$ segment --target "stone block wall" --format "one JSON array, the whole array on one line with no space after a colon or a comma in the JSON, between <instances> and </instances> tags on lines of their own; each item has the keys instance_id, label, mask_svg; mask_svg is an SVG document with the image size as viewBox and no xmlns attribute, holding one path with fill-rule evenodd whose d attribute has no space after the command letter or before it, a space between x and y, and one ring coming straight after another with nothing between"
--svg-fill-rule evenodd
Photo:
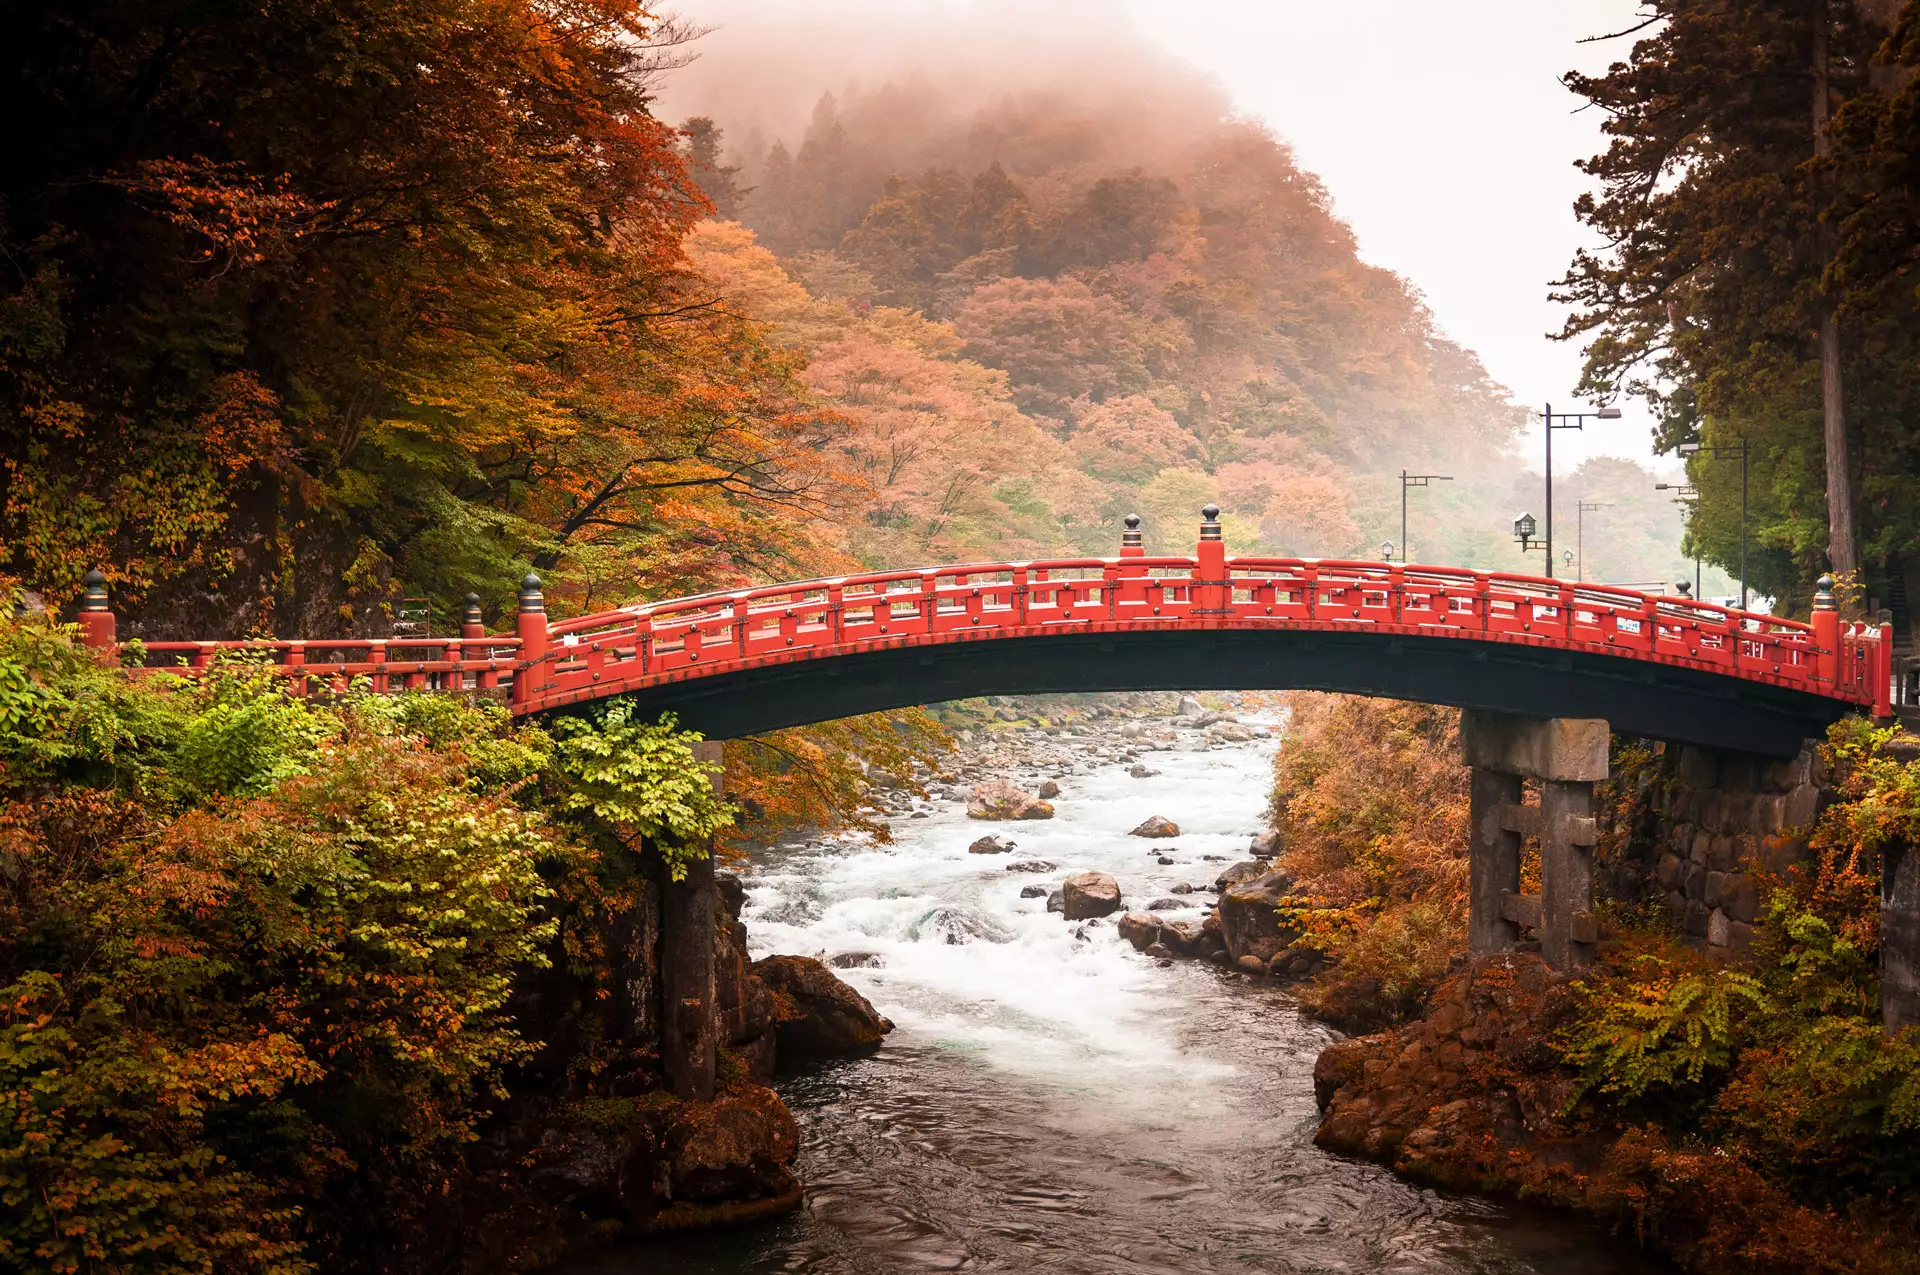
<instances>
[{"instance_id":1,"label":"stone block wall","mask_svg":"<svg viewBox=\"0 0 1920 1275\"><path fill-rule=\"evenodd\" d=\"M1779 872L1808 856L1807 836L1830 796L1830 782L1815 741L1808 741L1796 758L1781 760L1698 748L1639 743L1621 751L1632 760L1613 775L1608 796L1600 802L1599 886L1611 898L1662 904L1688 938L1711 949L1743 950L1751 943L1754 923L1765 903L1757 876L1762 871Z\"/></svg>"}]
</instances>

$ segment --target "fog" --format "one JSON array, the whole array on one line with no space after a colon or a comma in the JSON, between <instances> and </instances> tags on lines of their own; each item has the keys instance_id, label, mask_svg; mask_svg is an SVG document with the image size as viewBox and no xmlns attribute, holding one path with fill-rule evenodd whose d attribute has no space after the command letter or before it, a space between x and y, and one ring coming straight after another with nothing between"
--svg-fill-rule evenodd
<instances>
[{"instance_id":1,"label":"fog","mask_svg":"<svg viewBox=\"0 0 1920 1275\"><path fill-rule=\"evenodd\" d=\"M780 0L685 0L678 12L708 28L694 63L666 78L662 96L666 116L715 115L744 152L780 138L793 147L821 91L856 92L918 79L934 84L946 100L978 107L1004 92L1056 88L1096 111L1127 112L1140 155L1152 154L1169 113L1242 114L1265 123L1325 185L1336 212L1355 229L1362 258L1401 274L1424 296L1443 332L1475 352L1518 402L1567 408L1579 375L1579 349L1547 338L1566 314L1547 299L1548 286L1589 236L1570 211L1586 180L1572 162L1604 147L1598 123L1558 82L1567 69L1598 70L1627 51L1628 41L1579 42L1633 25L1633 0L1481 0L1472 6L1442 6L1423 0L1191 0L1173 7L1140 0L819 0L801 6ZM1625 403L1626 419L1555 438L1557 470L1598 454L1652 461L1646 413ZM1519 463L1539 468L1538 426L1523 444ZM1154 112L1133 110L1143 80L1153 81Z\"/></svg>"}]
</instances>

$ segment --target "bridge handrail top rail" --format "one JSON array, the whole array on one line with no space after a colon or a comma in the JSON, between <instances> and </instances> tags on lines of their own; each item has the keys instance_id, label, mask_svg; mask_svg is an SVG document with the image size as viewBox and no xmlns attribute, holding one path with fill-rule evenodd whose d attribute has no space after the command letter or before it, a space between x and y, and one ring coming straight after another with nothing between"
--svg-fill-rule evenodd
<instances>
[{"instance_id":1,"label":"bridge handrail top rail","mask_svg":"<svg viewBox=\"0 0 1920 1275\"><path fill-rule=\"evenodd\" d=\"M1668 594L1653 594L1629 587L1467 567L1324 558L1233 555L1224 559L1230 582L1235 571L1267 571L1352 577L1354 583L1389 583L1396 574L1403 583L1477 585L1483 581L1492 588L1553 602L1571 591L1575 599L1604 605L1641 607L1653 600L1661 613L1766 634L1812 634L1811 623ZM1198 569L1199 558L1188 555L1133 556L991 561L901 568L726 590L633 604L550 624L549 633L556 637L617 625L633 625L669 620L679 614L831 590L883 593L886 585L941 576L972 576L1020 571L1101 570L1123 566L1134 572ZM411 642L431 644L439 639L406 639Z\"/></svg>"},{"instance_id":2,"label":"bridge handrail top rail","mask_svg":"<svg viewBox=\"0 0 1920 1275\"><path fill-rule=\"evenodd\" d=\"M515 634L487 634L477 637L451 636L418 638L302 638L280 639L268 638L205 640L142 640L141 646L149 652L170 653L186 653L212 651L270 651L297 648L383 647L389 650L442 648L451 645L518 646L522 640Z\"/></svg>"},{"instance_id":3,"label":"bridge handrail top rail","mask_svg":"<svg viewBox=\"0 0 1920 1275\"><path fill-rule=\"evenodd\" d=\"M1331 571L1353 575L1367 581L1387 582L1396 570L1405 578L1455 579L1472 584L1483 578L1492 586L1520 586L1539 597L1551 598L1570 588L1576 598L1601 598L1656 601L1664 611L1725 618L1733 617L1788 631L1811 633L1812 624L1767 613L1748 611L1672 594L1655 594L1625 586L1462 567L1419 564L1389 564L1378 561L1305 558L1283 558L1242 555L1227 558L1228 570L1247 567L1290 568L1311 565L1321 572Z\"/></svg>"},{"instance_id":4,"label":"bridge handrail top rail","mask_svg":"<svg viewBox=\"0 0 1920 1275\"><path fill-rule=\"evenodd\" d=\"M904 581L920 581L930 576L964 576L1025 570L1102 570L1122 563L1137 569L1193 569L1198 560L1190 556L1163 555L1135 557L1094 557L967 563L897 569L725 590L627 605L611 610L580 616L551 625L549 631L558 635L622 621L635 622L685 610L698 610L731 603L750 602L834 588L845 590Z\"/></svg>"}]
</instances>

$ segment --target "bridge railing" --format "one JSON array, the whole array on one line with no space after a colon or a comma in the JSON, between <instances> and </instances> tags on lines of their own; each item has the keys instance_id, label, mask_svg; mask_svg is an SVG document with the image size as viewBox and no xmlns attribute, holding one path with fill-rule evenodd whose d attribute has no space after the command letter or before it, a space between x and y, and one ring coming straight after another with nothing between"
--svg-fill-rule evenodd
<instances>
[{"instance_id":1,"label":"bridge railing","mask_svg":"<svg viewBox=\"0 0 1920 1275\"><path fill-rule=\"evenodd\" d=\"M1147 556L1132 519L1119 557L969 564L887 571L705 594L548 623L538 578L523 581L515 637L486 635L476 597L469 595L459 637L388 640L157 642L143 647L146 666L203 670L224 658L252 660L306 687L342 688L364 676L376 690L510 688L516 711L527 712L714 672L911 642L1030 637L1088 629L1312 627L1535 644L1665 663L1790 687L1891 713L1891 630L1841 622L1826 578L1808 623L1731 609L1691 599L1527 575L1394 563L1227 555L1210 507L1195 556ZM102 577L92 573L80 617L86 641L104 648L116 645Z\"/></svg>"},{"instance_id":2,"label":"bridge railing","mask_svg":"<svg viewBox=\"0 0 1920 1275\"><path fill-rule=\"evenodd\" d=\"M510 686L519 661L519 638L491 636L478 639L454 638L326 640L158 641L129 646L139 654L140 668L198 674L219 665L235 669L256 667L290 681L296 695L316 688L342 693L363 677L374 692L406 690L467 690Z\"/></svg>"}]
</instances>

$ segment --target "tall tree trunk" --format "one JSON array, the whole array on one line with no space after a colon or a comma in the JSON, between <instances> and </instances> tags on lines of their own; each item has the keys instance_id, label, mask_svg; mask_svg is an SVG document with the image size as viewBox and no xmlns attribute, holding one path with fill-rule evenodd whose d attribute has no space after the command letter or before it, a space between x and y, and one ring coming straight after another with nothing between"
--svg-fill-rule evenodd
<instances>
[{"instance_id":1,"label":"tall tree trunk","mask_svg":"<svg viewBox=\"0 0 1920 1275\"><path fill-rule=\"evenodd\" d=\"M1829 560L1835 574L1857 573L1860 565L1855 538L1852 487L1845 419L1839 327L1832 298L1822 295L1819 311L1820 380L1829 526ZM1830 109L1829 62L1830 0L1816 0L1812 60L1812 119L1814 156L1822 160L1832 153L1827 130ZM1834 252L1834 236L1831 224L1823 220L1819 229L1820 259L1823 270L1831 265Z\"/></svg>"}]
</instances>

